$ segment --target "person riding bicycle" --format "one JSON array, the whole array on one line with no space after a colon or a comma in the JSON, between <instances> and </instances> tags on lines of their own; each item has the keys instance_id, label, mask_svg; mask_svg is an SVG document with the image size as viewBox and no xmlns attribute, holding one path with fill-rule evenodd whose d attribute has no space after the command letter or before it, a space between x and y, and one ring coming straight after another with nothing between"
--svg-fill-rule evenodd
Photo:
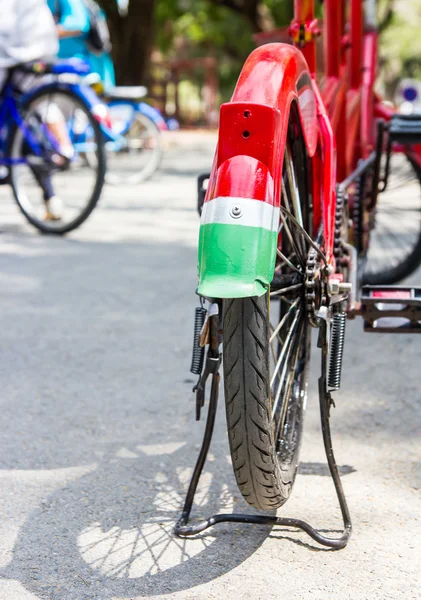
<instances>
[{"instance_id":1,"label":"person riding bicycle","mask_svg":"<svg viewBox=\"0 0 421 600\"><path fill-rule=\"evenodd\" d=\"M0 21L0 96L10 70L18 65L30 63L40 60L48 62L54 60L58 50L58 37L54 21L45 0L0 0L0 13L2 17ZM60 152L64 160L72 157L73 149L65 127L60 109L51 102L43 111L43 118L56 138L60 146ZM61 218L62 208L62 201L55 195L49 175L41 172L34 166L33 173L43 192L44 201L46 206L46 219L56 220ZM24 94L43 78L31 73L15 71L12 76L14 84Z\"/></svg>"},{"instance_id":2,"label":"person riding bicycle","mask_svg":"<svg viewBox=\"0 0 421 600\"><path fill-rule=\"evenodd\" d=\"M53 20L49 11L45 0L0 0L0 12L1 16L0 25L0 90L3 86L9 69L18 64L27 63L38 60L46 60L51 59L56 55L58 48L58 42Z\"/></svg>"},{"instance_id":3,"label":"person riding bicycle","mask_svg":"<svg viewBox=\"0 0 421 600\"><path fill-rule=\"evenodd\" d=\"M100 78L105 90L115 86L115 79L114 66L109 52L105 49L104 51L94 50L89 42L89 33L91 26L90 14L87 4L85 0L47 0L47 3L54 17L56 23L59 40L59 47L58 56L61 60L75 57L80 58L89 63L92 73L96 73ZM99 17L105 19L101 11Z\"/></svg>"}]
</instances>

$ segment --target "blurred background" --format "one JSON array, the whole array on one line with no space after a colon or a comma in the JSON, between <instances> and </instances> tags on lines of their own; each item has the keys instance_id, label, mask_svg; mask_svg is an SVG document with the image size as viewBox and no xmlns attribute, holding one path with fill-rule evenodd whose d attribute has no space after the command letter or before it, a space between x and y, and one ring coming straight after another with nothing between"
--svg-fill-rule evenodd
<instances>
[{"instance_id":1,"label":"blurred background","mask_svg":"<svg viewBox=\"0 0 421 600\"><path fill-rule=\"evenodd\" d=\"M168 117L175 117L182 126L212 126L216 124L219 104L229 99L244 60L257 44L272 41L287 41L286 28L291 19L293 3L289 0L99 0L107 17L113 44L112 52L118 85L147 85L152 103ZM381 93L392 101L401 78L421 79L421 39L419 32L421 25L421 3L417 0L380 0L379 5L381 40L380 78L378 83Z\"/></svg>"},{"instance_id":2,"label":"blurred background","mask_svg":"<svg viewBox=\"0 0 421 600\"><path fill-rule=\"evenodd\" d=\"M270 41L285 41L293 0L97 0L108 19L117 86L146 86L148 96L119 97L129 108L129 116L116 114L116 129L125 131L151 104L161 111L167 123L136 129L124 147L107 149L108 176L100 201L91 218L67 236L37 235L19 212L8 184L0 189L0 600L163 600L312 599L418 600L421 536L414 535L421 491L420 336L363 336L362 320L349 321L342 389L333 415L335 447L356 533L345 552L326 552L312 546L306 536L291 531L229 527L183 542L172 535L203 434L203 423L195 423L193 386L197 380L189 373L197 281L197 176L211 169L217 138L216 128L220 103L229 99L244 60L256 45ZM379 90L389 101L407 102L406 91L421 98L421 0L379 0L381 40ZM317 404L318 353L315 345L300 475L284 516L300 517L331 529L338 526L340 517L324 460ZM202 481L196 515L245 507L236 488L230 461L222 397L212 448ZM421 173L398 161L383 226L412 247L421 237ZM77 159L68 170L54 170L54 188L64 202L64 212L84 202L98 159L84 149L85 119L69 119ZM22 194L36 199L43 216L46 204L31 176L32 193ZM169 120L180 124L182 131L166 131ZM417 285L421 275L419 268L407 284ZM61 222L41 219L42 229ZM165 141L161 160L159 136Z\"/></svg>"}]
</instances>

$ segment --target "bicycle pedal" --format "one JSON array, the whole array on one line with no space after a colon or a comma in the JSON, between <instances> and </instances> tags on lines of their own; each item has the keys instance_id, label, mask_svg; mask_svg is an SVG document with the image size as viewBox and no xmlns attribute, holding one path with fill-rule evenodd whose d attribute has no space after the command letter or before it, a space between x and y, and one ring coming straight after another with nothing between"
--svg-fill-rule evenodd
<instances>
[{"instance_id":1,"label":"bicycle pedal","mask_svg":"<svg viewBox=\"0 0 421 600\"><path fill-rule=\"evenodd\" d=\"M417 287L385 286L364 286L362 291L361 304L361 311L364 321L364 331L374 333L421 333L421 288Z\"/></svg>"},{"instance_id":2,"label":"bicycle pedal","mask_svg":"<svg viewBox=\"0 0 421 600\"><path fill-rule=\"evenodd\" d=\"M390 141L405 144L416 144L421 143L421 114L411 114L409 115L394 115L391 119L389 130Z\"/></svg>"}]
</instances>

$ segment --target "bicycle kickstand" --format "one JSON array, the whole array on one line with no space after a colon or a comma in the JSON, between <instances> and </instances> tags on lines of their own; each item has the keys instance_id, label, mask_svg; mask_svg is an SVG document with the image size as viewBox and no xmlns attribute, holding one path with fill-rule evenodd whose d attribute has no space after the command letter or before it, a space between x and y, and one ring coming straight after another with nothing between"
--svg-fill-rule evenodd
<instances>
[{"instance_id":1,"label":"bicycle kickstand","mask_svg":"<svg viewBox=\"0 0 421 600\"><path fill-rule=\"evenodd\" d=\"M195 535L218 523L227 522L284 526L297 528L302 530L321 545L334 549L342 549L347 545L352 531L351 519L339 474L333 451L330 427L330 409L333 402L331 395L327 388L327 323L321 319L320 328L320 344L322 351L322 372L319 382L319 391L320 413L324 446L331 476L333 480L344 524L343 533L339 538L330 538L323 535L319 531L300 519L279 517L266 515L228 514L217 514L195 524L188 524L198 483L205 464L213 433L217 407L220 377L219 372L221 361L221 356L215 357L208 354L204 372L196 389L196 397L197 405L203 406L206 379L212 374L212 381L207 419L202 444L189 486L182 513L174 528L175 534L180 537L186 537Z\"/></svg>"}]
</instances>

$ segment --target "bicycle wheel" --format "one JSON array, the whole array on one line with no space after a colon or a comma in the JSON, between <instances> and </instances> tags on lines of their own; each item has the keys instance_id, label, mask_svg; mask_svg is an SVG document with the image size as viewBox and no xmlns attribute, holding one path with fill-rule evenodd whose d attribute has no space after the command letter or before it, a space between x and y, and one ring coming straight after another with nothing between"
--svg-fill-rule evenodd
<instances>
[{"instance_id":1,"label":"bicycle wheel","mask_svg":"<svg viewBox=\"0 0 421 600\"><path fill-rule=\"evenodd\" d=\"M10 134L8 153L11 160L10 181L17 204L29 222L44 233L64 234L80 226L87 218L95 207L100 197L105 177L106 161L103 138L99 125L87 106L72 91L64 89L47 88L34 95L21 110L22 125L14 124ZM47 202L51 196L59 198L62 208L58 217L53 220L48 217ZM57 135L58 129L62 138L67 140L69 153L65 156L60 154L61 150ZM89 150L92 162L88 165L82 154Z\"/></svg>"},{"instance_id":2,"label":"bicycle wheel","mask_svg":"<svg viewBox=\"0 0 421 600\"><path fill-rule=\"evenodd\" d=\"M364 283L372 285L388 285L396 283L413 273L421 263L421 168L408 156L404 154L392 154L388 185L385 191L379 194L376 207L374 227L370 236L370 243L364 275Z\"/></svg>"},{"instance_id":3,"label":"bicycle wheel","mask_svg":"<svg viewBox=\"0 0 421 600\"><path fill-rule=\"evenodd\" d=\"M161 136L159 128L149 117L139 112L133 114L134 108L130 105L118 105L109 106L110 114L114 127L117 131L122 128L120 124L130 122L128 129L121 137L122 146L119 139L117 143L111 142L106 143L108 162L108 171L106 177L106 182L113 185L118 185L123 182L133 184L137 184L150 178L159 167L162 157Z\"/></svg>"},{"instance_id":4,"label":"bicycle wheel","mask_svg":"<svg viewBox=\"0 0 421 600\"><path fill-rule=\"evenodd\" d=\"M306 309L304 284L308 246L305 238L290 218L281 214L279 229L282 233L278 248L278 256L274 280L278 289L260 297L244 298L225 300L223 304L223 365L228 432L233 468L238 486L245 500L257 509L265 510L274 509L282 505L290 495L297 471L307 386L307 370L309 362L310 335ZM301 143L294 143L286 153L284 168L282 204L308 232L311 219L308 209L304 155Z\"/></svg>"}]
</instances>

